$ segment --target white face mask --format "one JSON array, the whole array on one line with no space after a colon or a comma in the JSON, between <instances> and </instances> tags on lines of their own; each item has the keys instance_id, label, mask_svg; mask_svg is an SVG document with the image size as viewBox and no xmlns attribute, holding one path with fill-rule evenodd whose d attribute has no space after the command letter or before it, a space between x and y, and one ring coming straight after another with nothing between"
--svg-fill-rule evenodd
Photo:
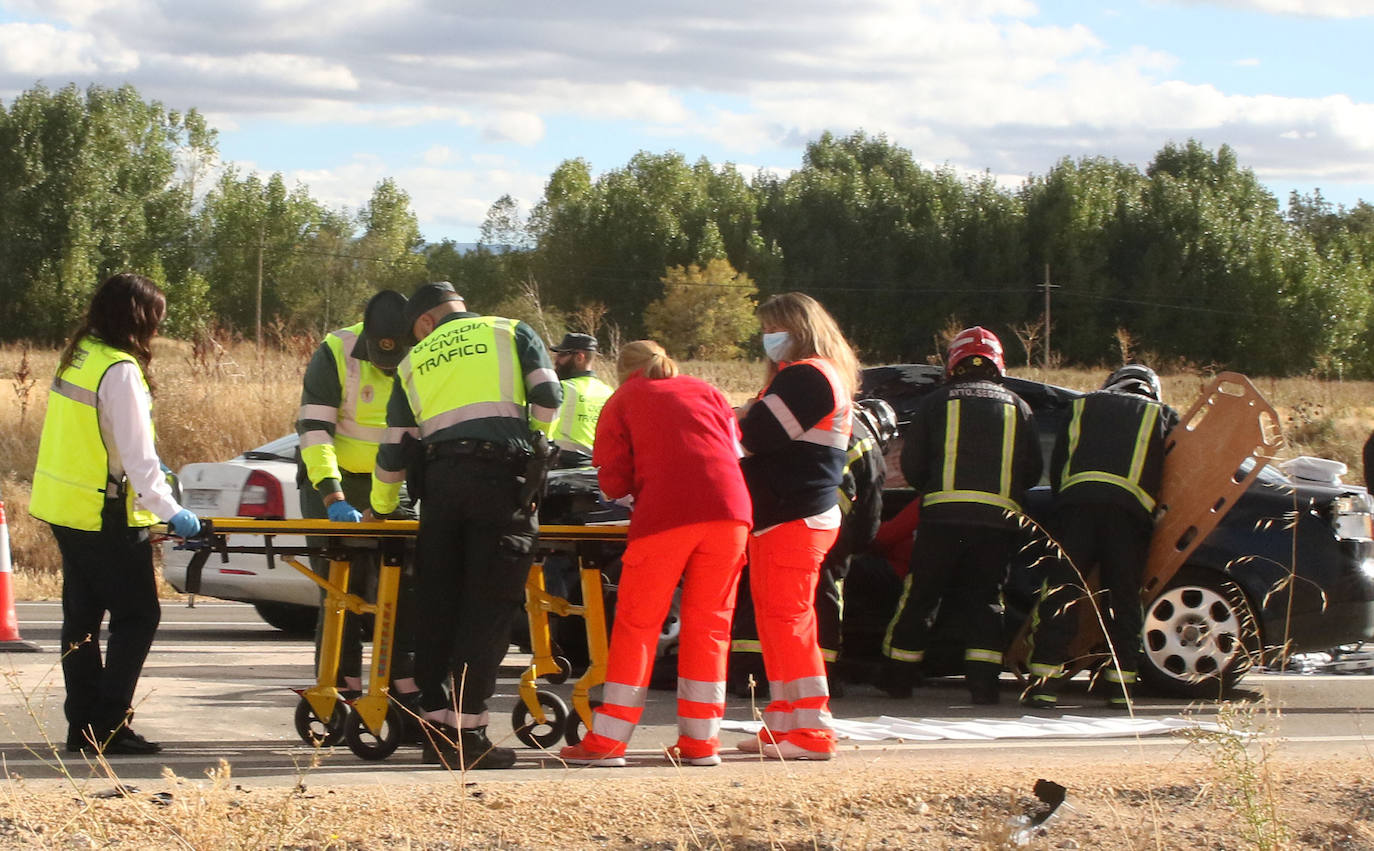
<instances>
[{"instance_id":1,"label":"white face mask","mask_svg":"<svg viewBox=\"0 0 1374 851\"><path fill-rule=\"evenodd\" d=\"M780 363L787 354L790 348L790 340L789 333L785 331L778 332L767 332L762 335L762 345L768 358L776 363Z\"/></svg>"}]
</instances>

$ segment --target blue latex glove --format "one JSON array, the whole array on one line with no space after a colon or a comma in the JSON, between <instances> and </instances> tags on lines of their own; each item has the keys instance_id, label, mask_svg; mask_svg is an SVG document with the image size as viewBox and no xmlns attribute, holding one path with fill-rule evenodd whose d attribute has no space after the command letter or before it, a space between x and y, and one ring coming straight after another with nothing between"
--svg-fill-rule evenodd
<instances>
[{"instance_id":1,"label":"blue latex glove","mask_svg":"<svg viewBox=\"0 0 1374 851\"><path fill-rule=\"evenodd\" d=\"M361 522L362 518L362 514L358 511L345 500L340 500L332 503L327 507L327 511L329 519L334 522Z\"/></svg>"},{"instance_id":2,"label":"blue latex glove","mask_svg":"<svg viewBox=\"0 0 1374 851\"><path fill-rule=\"evenodd\" d=\"M170 530L176 537L187 538L194 536L199 532L201 525L198 516L186 509L181 509L166 522Z\"/></svg>"}]
</instances>

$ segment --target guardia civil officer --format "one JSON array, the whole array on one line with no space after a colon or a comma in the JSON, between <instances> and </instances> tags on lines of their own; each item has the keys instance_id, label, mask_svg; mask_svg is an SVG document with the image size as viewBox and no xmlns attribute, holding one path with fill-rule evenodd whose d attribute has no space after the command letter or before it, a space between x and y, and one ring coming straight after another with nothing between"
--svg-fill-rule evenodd
<instances>
[{"instance_id":1,"label":"guardia civil officer","mask_svg":"<svg viewBox=\"0 0 1374 851\"><path fill-rule=\"evenodd\" d=\"M591 463L595 433L600 412L614 389L596 377L592 369L592 362L598 351L598 340L592 335L580 333L567 333L559 345L552 348L555 369L561 382L563 402L549 436L559 448L558 467L586 466Z\"/></svg>"},{"instance_id":2,"label":"guardia civil officer","mask_svg":"<svg viewBox=\"0 0 1374 851\"><path fill-rule=\"evenodd\" d=\"M1002 631L997 606L1006 571L1019 543L1019 520L1025 491L1039 480L1044 464L1029 405L1002 383L1005 370L1000 339L979 325L960 332L950 343L944 384L920 400L905 438L901 460L903 474L920 496L920 518L903 595L884 642L884 654L891 660L884 687L893 696L909 695L924 656L933 616L941 605L959 605L965 648L964 671L973 704L996 704L1003 653ZM961 577L961 598L949 600L947 591L954 576Z\"/></svg>"},{"instance_id":3,"label":"guardia civil officer","mask_svg":"<svg viewBox=\"0 0 1374 851\"><path fill-rule=\"evenodd\" d=\"M544 434L563 398L543 340L524 322L469 312L449 282L422 284L406 307L416 344L400 362L387 410L388 437L379 449L371 497L372 511L380 517L396 508L400 483L406 478L405 434L417 438L424 457L418 546L418 605L415 670L427 739L422 761L454 768L507 768L515 762L513 749L493 746L487 735L488 704L509 639L512 619L520 603L538 532L537 500L547 462Z\"/></svg>"},{"instance_id":4,"label":"guardia civil officer","mask_svg":"<svg viewBox=\"0 0 1374 851\"><path fill-rule=\"evenodd\" d=\"M378 450L386 435L386 410L397 365L409 349L410 328L406 320L406 297L389 289L375 294L365 306L363 321L328 333L313 355L305 372L296 429L300 438L301 460L298 479L302 517L357 523L369 504L372 474ZM339 659L339 686L350 693L361 690L362 617L354 612L345 612ZM393 655L393 673L398 679L398 696L415 690L409 669L409 617L398 618L397 643L402 652ZM378 568L374 552L358 550L352 560L347 591L363 597ZM312 556L311 569L323 576L329 576L329 560ZM325 613L322 606L316 637L317 664ZM310 539L312 545L321 545L325 538Z\"/></svg>"},{"instance_id":5,"label":"guardia civil officer","mask_svg":"<svg viewBox=\"0 0 1374 851\"><path fill-rule=\"evenodd\" d=\"M1067 559L1042 562L1046 574L1032 619L1033 625L1029 670L1032 681L1022 697L1023 706L1054 708L1070 643L1076 634L1081 613L1074 602L1084 598L1085 578L1098 567L1104 618L1115 659L1101 669L1108 707L1126 708L1138 670L1142 622L1140 588L1154 525L1154 511L1162 482L1165 440L1179 417L1161 401L1161 384L1155 372L1142 364L1129 364L1111 373L1101 390L1073 400L1070 418L1058 435L1051 459L1050 477L1055 499L1051 530Z\"/></svg>"}]
</instances>

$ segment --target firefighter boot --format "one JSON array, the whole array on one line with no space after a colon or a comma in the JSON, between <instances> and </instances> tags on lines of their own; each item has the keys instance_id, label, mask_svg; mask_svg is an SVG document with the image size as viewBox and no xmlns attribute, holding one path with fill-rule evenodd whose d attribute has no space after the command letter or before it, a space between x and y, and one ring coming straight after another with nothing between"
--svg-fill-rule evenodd
<instances>
[{"instance_id":1,"label":"firefighter boot","mask_svg":"<svg viewBox=\"0 0 1374 851\"><path fill-rule=\"evenodd\" d=\"M1056 684L1052 678L1035 678L1020 697L1020 702L1023 707L1041 710L1051 710L1057 707L1057 697Z\"/></svg>"},{"instance_id":2,"label":"firefighter boot","mask_svg":"<svg viewBox=\"0 0 1374 851\"><path fill-rule=\"evenodd\" d=\"M912 695L913 689L921 684L922 680L919 667L916 663L902 662L894 660L888 660L881 668L876 680L875 685L890 697L898 699L909 699Z\"/></svg>"}]
</instances>

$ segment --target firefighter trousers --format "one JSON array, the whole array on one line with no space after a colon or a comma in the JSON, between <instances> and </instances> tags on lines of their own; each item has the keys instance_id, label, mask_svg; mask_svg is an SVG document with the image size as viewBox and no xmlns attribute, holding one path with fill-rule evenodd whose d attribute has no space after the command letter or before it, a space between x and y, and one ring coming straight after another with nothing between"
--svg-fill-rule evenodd
<instances>
[{"instance_id":1,"label":"firefighter trousers","mask_svg":"<svg viewBox=\"0 0 1374 851\"><path fill-rule=\"evenodd\" d=\"M1098 596L1119 670L1133 681L1141 652L1142 609L1140 599L1140 588L1152 532L1152 522L1140 512L1109 503L1084 503L1062 506L1056 511L1052 530L1066 558L1046 562L1041 594L1034 611L1031 637L1030 674L1039 677L1057 677L1067 658L1069 646L1079 629L1081 600L1085 600L1085 578L1098 571L1097 583L1104 593Z\"/></svg>"},{"instance_id":2,"label":"firefighter trousers","mask_svg":"<svg viewBox=\"0 0 1374 851\"><path fill-rule=\"evenodd\" d=\"M994 685L1002 669L1003 631L998 606L1002 583L1019 541L1019 531L994 527L932 522L923 522L916 535L903 593L884 642L884 654L898 663L921 663L935 618L941 608L957 607L964 648L964 672L968 684ZM959 575L963 599L946 599L953 577Z\"/></svg>"},{"instance_id":3,"label":"firefighter trousers","mask_svg":"<svg viewBox=\"0 0 1374 851\"><path fill-rule=\"evenodd\" d=\"M627 744L641 716L661 629L680 579L681 587L677 706L681 752L693 757L714 754L719 748L719 729L725 706L726 674L731 624L748 531L747 523L735 521L711 521L681 526L630 541L623 556L602 706L596 711L592 733L583 741L588 752L607 753Z\"/></svg>"}]
</instances>

